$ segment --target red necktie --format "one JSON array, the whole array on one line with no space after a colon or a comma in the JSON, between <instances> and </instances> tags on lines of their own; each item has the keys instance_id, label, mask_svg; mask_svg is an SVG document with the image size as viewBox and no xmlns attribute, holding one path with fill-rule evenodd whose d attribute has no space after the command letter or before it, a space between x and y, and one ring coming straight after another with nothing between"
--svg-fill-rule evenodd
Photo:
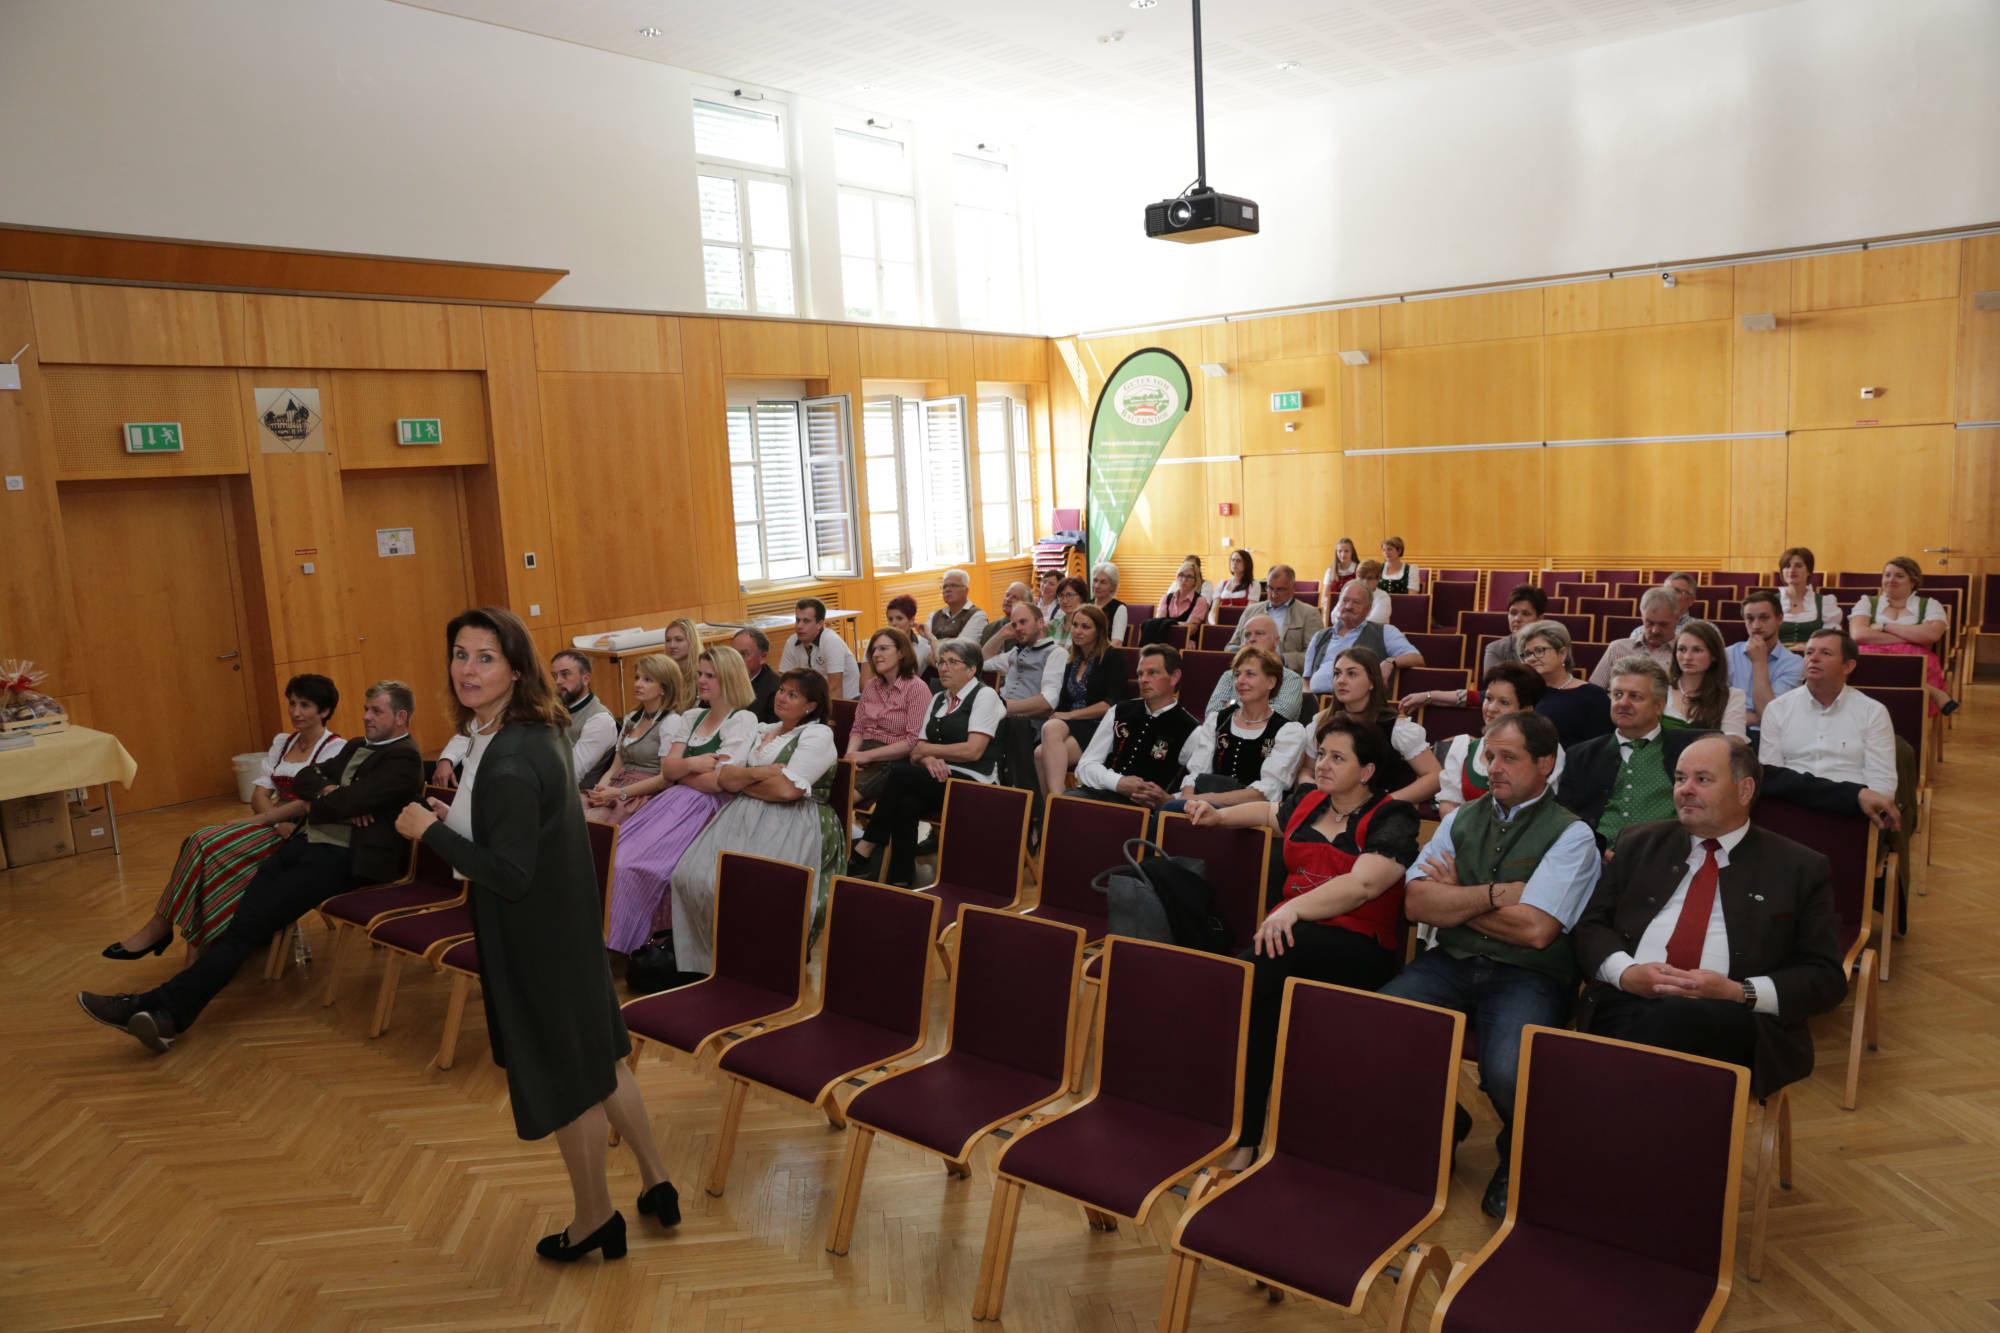
<instances>
[{"instance_id":1,"label":"red necktie","mask_svg":"<svg viewBox=\"0 0 2000 1333\"><path fill-rule=\"evenodd\" d=\"M1719 879L1719 868L1716 857L1721 845L1718 840L1710 838L1701 842L1706 858L1695 874L1686 896L1680 916L1667 943L1665 960L1668 966L1683 970L1694 970L1700 966Z\"/></svg>"}]
</instances>

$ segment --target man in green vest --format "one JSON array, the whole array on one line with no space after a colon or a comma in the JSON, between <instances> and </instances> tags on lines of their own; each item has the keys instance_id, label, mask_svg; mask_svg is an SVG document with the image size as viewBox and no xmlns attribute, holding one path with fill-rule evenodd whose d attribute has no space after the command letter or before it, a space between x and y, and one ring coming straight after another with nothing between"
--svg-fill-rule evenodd
<instances>
[{"instance_id":1,"label":"man in green vest","mask_svg":"<svg viewBox=\"0 0 2000 1333\"><path fill-rule=\"evenodd\" d=\"M1381 989L1382 993L1456 1010L1468 1015L1477 1041L1481 1084L1500 1118L1499 1164L1483 1196L1482 1211L1495 1218L1505 1216L1521 1031L1529 1023L1560 1027L1569 1019L1578 976L1569 935L1597 884L1601 862L1590 828L1554 800L1548 785L1559 747L1554 723L1534 712L1507 713L1488 726L1481 743L1488 767L1489 792L1447 815L1408 873L1405 912L1411 921L1437 927L1436 943ZM1460 1108L1456 1136L1461 1141L1470 1130L1471 1117Z\"/></svg>"}]
</instances>

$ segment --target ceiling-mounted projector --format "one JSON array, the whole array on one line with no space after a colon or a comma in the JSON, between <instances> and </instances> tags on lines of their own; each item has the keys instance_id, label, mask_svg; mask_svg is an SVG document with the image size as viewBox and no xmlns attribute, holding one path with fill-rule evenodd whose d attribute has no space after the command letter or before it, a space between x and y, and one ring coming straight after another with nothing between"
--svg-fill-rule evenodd
<instances>
[{"instance_id":1,"label":"ceiling-mounted projector","mask_svg":"<svg viewBox=\"0 0 2000 1333\"><path fill-rule=\"evenodd\" d=\"M1252 200L1215 191L1206 182L1205 140L1200 17L1200 0L1192 0L1196 147L1198 172L1195 182L1177 196L1147 206L1144 214L1147 237L1190 243L1259 234L1259 209Z\"/></svg>"}]
</instances>

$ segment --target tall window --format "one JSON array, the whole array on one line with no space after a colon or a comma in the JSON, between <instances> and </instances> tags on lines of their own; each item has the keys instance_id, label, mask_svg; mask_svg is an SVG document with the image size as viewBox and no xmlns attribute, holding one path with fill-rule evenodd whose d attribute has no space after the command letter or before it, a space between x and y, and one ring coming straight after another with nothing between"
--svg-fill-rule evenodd
<instances>
[{"instance_id":1,"label":"tall window","mask_svg":"<svg viewBox=\"0 0 2000 1333\"><path fill-rule=\"evenodd\" d=\"M966 400L961 396L927 400L889 396L865 400L863 411L863 451L868 487L868 518L875 571L882 572L948 566L973 560L967 475Z\"/></svg>"},{"instance_id":2,"label":"tall window","mask_svg":"<svg viewBox=\"0 0 2000 1333\"><path fill-rule=\"evenodd\" d=\"M837 396L799 400L765 400L728 407L727 417L739 581L747 585L797 579L852 575L858 572L849 398Z\"/></svg>"},{"instance_id":3,"label":"tall window","mask_svg":"<svg viewBox=\"0 0 2000 1333\"><path fill-rule=\"evenodd\" d=\"M987 559L1012 557L1028 550L1034 538L1029 428L1026 404L1010 397L988 397L978 400L977 449L981 518L984 548Z\"/></svg>"},{"instance_id":4,"label":"tall window","mask_svg":"<svg viewBox=\"0 0 2000 1333\"><path fill-rule=\"evenodd\" d=\"M839 221L844 309L851 318L913 323L922 318L915 201L911 194L911 170L907 143L871 127L867 129L835 129L835 166L839 187Z\"/></svg>"},{"instance_id":5,"label":"tall window","mask_svg":"<svg viewBox=\"0 0 2000 1333\"><path fill-rule=\"evenodd\" d=\"M1023 326L1020 238L1014 187L1007 163L990 157L956 152L952 158L959 301L962 325L1013 331Z\"/></svg>"},{"instance_id":6,"label":"tall window","mask_svg":"<svg viewBox=\"0 0 2000 1333\"><path fill-rule=\"evenodd\" d=\"M708 308L783 315L798 314L797 277L795 273L791 181L781 112L768 103L743 103L698 97L693 101L706 300Z\"/></svg>"}]
</instances>

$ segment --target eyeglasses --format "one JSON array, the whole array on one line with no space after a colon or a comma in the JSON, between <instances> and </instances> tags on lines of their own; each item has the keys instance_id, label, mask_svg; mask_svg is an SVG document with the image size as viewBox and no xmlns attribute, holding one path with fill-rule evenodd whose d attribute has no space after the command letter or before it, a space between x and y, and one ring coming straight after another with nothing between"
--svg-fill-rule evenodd
<instances>
[{"instance_id":1,"label":"eyeglasses","mask_svg":"<svg viewBox=\"0 0 2000 1333\"><path fill-rule=\"evenodd\" d=\"M1539 646L1522 650L1521 656L1524 661L1537 661L1547 656L1556 655L1556 650L1546 645Z\"/></svg>"}]
</instances>

